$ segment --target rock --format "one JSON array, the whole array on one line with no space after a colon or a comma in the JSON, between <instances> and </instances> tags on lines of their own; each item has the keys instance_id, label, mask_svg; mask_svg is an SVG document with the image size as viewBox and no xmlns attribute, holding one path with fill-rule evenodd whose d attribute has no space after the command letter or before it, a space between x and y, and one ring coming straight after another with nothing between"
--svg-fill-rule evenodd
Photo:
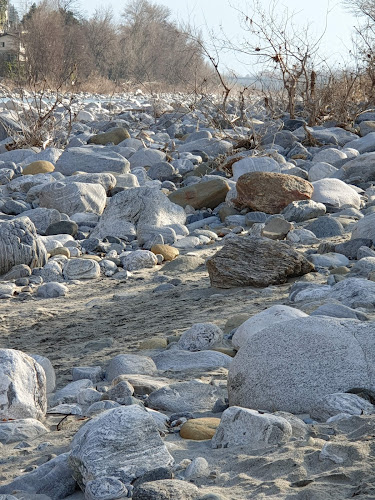
<instances>
[{"instance_id":1,"label":"rock","mask_svg":"<svg viewBox=\"0 0 375 500\"><path fill-rule=\"evenodd\" d=\"M200 351L210 349L220 343L223 338L223 332L219 327L211 323L197 323L183 333L180 338L177 344L180 349L191 351Z\"/></svg>"},{"instance_id":2,"label":"rock","mask_svg":"<svg viewBox=\"0 0 375 500\"><path fill-rule=\"evenodd\" d=\"M157 265L158 261L154 253L150 251L146 250L136 250L129 253L124 257L121 260L123 266L125 270L131 271L148 268L152 268Z\"/></svg>"},{"instance_id":3,"label":"rock","mask_svg":"<svg viewBox=\"0 0 375 500\"><path fill-rule=\"evenodd\" d=\"M76 482L72 476L72 472L67 462L69 453L65 453L52 459L40 466L35 470L27 474L20 476L7 485L0 486L0 494L12 493L15 491L24 491L29 494L32 499L31 494L36 494L45 495L53 500L60 500L74 493L76 486Z\"/></svg>"},{"instance_id":4,"label":"rock","mask_svg":"<svg viewBox=\"0 0 375 500\"><path fill-rule=\"evenodd\" d=\"M68 288L64 285L60 283L56 282L48 282L50 283L41 284L43 285L39 286L36 294L38 297L45 298L54 298L64 296L68 293Z\"/></svg>"},{"instance_id":5,"label":"rock","mask_svg":"<svg viewBox=\"0 0 375 500\"><path fill-rule=\"evenodd\" d=\"M89 237L103 238L109 236L116 236L122 238L136 234L135 226L140 227L144 225L161 226L169 226L173 224L185 224L186 216L183 208L171 202L161 191L148 187L128 189L113 196L103 213L99 223Z\"/></svg>"},{"instance_id":6,"label":"rock","mask_svg":"<svg viewBox=\"0 0 375 500\"><path fill-rule=\"evenodd\" d=\"M296 414L310 412L320 399L328 394L346 391L354 387L374 387L373 371L369 369L372 358L368 356L373 344L374 326L369 323L362 323L359 330L357 322L352 320L342 320L318 316L296 319L278 324L276 329L272 325L251 336L251 341L243 345L234 359L229 369L228 384L229 404L271 411L280 410Z\"/></svg>"},{"instance_id":7,"label":"rock","mask_svg":"<svg viewBox=\"0 0 375 500\"><path fill-rule=\"evenodd\" d=\"M132 496L133 500L169 500L173 499L184 500L198 500L201 491L194 485L185 481L174 479L164 479L155 481L142 483L140 486L136 487Z\"/></svg>"},{"instance_id":8,"label":"rock","mask_svg":"<svg viewBox=\"0 0 375 500\"><path fill-rule=\"evenodd\" d=\"M30 354L31 357L36 360L38 364L41 365L44 370L46 378L46 388L47 394L52 393L55 388L56 383L55 372L51 362L49 359L43 356L35 354Z\"/></svg>"},{"instance_id":9,"label":"rock","mask_svg":"<svg viewBox=\"0 0 375 500\"><path fill-rule=\"evenodd\" d=\"M100 277L100 268L99 264L95 261L91 259L76 258L70 260L64 265L63 270L63 274L66 279L71 280L90 279L94 279Z\"/></svg>"},{"instance_id":10,"label":"rock","mask_svg":"<svg viewBox=\"0 0 375 500\"><path fill-rule=\"evenodd\" d=\"M178 146L178 150L180 153L187 152L202 152L211 157L215 158L221 154L225 154L231 151L232 147L231 143L227 141L207 138L203 138L185 143Z\"/></svg>"},{"instance_id":11,"label":"rock","mask_svg":"<svg viewBox=\"0 0 375 500\"><path fill-rule=\"evenodd\" d=\"M37 232L43 234L46 230L49 225L62 220L62 216L58 210L38 207L34 209L26 211L22 213L22 217L28 217L35 226Z\"/></svg>"},{"instance_id":12,"label":"rock","mask_svg":"<svg viewBox=\"0 0 375 500\"><path fill-rule=\"evenodd\" d=\"M92 404L90 406L85 413L86 413L87 416L94 416L99 414L110 409L120 407L120 404L116 402L107 400L103 400L105 401L99 401Z\"/></svg>"},{"instance_id":13,"label":"rock","mask_svg":"<svg viewBox=\"0 0 375 500\"><path fill-rule=\"evenodd\" d=\"M131 169L134 169L138 167L150 167L155 164L166 160L166 155L164 152L154 149L142 148L136 152L130 157L130 161Z\"/></svg>"},{"instance_id":14,"label":"rock","mask_svg":"<svg viewBox=\"0 0 375 500\"><path fill-rule=\"evenodd\" d=\"M148 407L158 410L175 413L188 412L199 412L212 411L217 399L224 399L224 392L220 387L194 380L184 382L179 382L165 386L151 393L147 400Z\"/></svg>"},{"instance_id":15,"label":"rock","mask_svg":"<svg viewBox=\"0 0 375 500\"><path fill-rule=\"evenodd\" d=\"M323 304L310 314L313 316L328 316L332 317L339 318L357 319L363 321L367 321L369 318L365 314L348 307L341 304L332 303Z\"/></svg>"},{"instance_id":16,"label":"rock","mask_svg":"<svg viewBox=\"0 0 375 500\"><path fill-rule=\"evenodd\" d=\"M294 201L284 208L282 212L283 217L288 221L297 222L301 222L318 217L323 216L326 212L326 208L324 204L315 202L311 200L302 200L300 201Z\"/></svg>"},{"instance_id":17,"label":"rock","mask_svg":"<svg viewBox=\"0 0 375 500\"><path fill-rule=\"evenodd\" d=\"M179 177L173 165L165 161L163 162L155 163L148 169L147 174L150 179L155 180L159 180L162 182L168 180L178 179Z\"/></svg>"},{"instance_id":18,"label":"rock","mask_svg":"<svg viewBox=\"0 0 375 500\"><path fill-rule=\"evenodd\" d=\"M56 209L60 212L68 215L72 215L78 212L86 212L100 214L103 212L106 202L106 194L104 188L98 184L71 182L56 182L46 185L41 189L39 197L39 203L41 207Z\"/></svg>"},{"instance_id":19,"label":"rock","mask_svg":"<svg viewBox=\"0 0 375 500\"><path fill-rule=\"evenodd\" d=\"M46 262L47 256L46 250L42 242L38 239L34 224L26 217L22 217L11 221L0 222L0 276L11 270L15 265L24 264L32 268L43 266Z\"/></svg>"},{"instance_id":20,"label":"rock","mask_svg":"<svg viewBox=\"0 0 375 500\"><path fill-rule=\"evenodd\" d=\"M53 223L48 226L45 232L46 235L69 234L72 236L76 236L78 229L78 225L73 221L59 221L54 223Z\"/></svg>"},{"instance_id":21,"label":"rock","mask_svg":"<svg viewBox=\"0 0 375 500\"><path fill-rule=\"evenodd\" d=\"M224 247L212 257L208 259L206 263L212 286L220 288L229 288L241 286L250 286L263 287L273 284L285 283L289 277L300 276L313 270L312 264L307 261L303 255L297 252L284 243L280 242L275 242L266 238L250 237L233 237L225 241Z\"/></svg>"},{"instance_id":22,"label":"rock","mask_svg":"<svg viewBox=\"0 0 375 500\"><path fill-rule=\"evenodd\" d=\"M220 418L208 417L198 418L189 420L182 425L180 431L180 436L185 439L195 440L199 441L204 440L209 440L213 437L220 422Z\"/></svg>"},{"instance_id":23,"label":"rock","mask_svg":"<svg viewBox=\"0 0 375 500\"><path fill-rule=\"evenodd\" d=\"M101 366L82 366L80 367L74 367L72 370L72 375L73 381L84 379L89 379L94 383L99 382L103 379L104 375L103 370Z\"/></svg>"},{"instance_id":24,"label":"rock","mask_svg":"<svg viewBox=\"0 0 375 500\"><path fill-rule=\"evenodd\" d=\"M161 244L156 244L158 245L153 245L151 248L151 253L152 251L155 255L159 254L163 256L164 261L171 261L175 259L179 254L179 250L169 245Z\"/></svg>"},{"instance_id":25,"label":"rock","mask_svg":"<svg viewBox=\"0 0 375 500\"><path fill-rule=\"evenodd\" d=\"M333 217L327 216L319 217L304 227L308 230L314 233L317 238L325 238L329 237L338 236L344 234L344 228L340 221Z\"/></svg>"},{"instance_id":26,"label":"rock","mask_svg":"<svg viewBox=\"0 0 375 500\"><path fill-rule=\"evenodd\" d=\"M30 267L24 264L20 264L12 267L12 269L5 274L2 278L3 281L7 281L16 280L20 278L28 277L31 275L31 271Z\"/></svg>"},{"instance_id":27,"label":"rock","mask_svg":"<svg viewBox=\"0 0 375 500\"><path fill-rule=\"evenodd\" d=\"M204 351L194 352L174 350L168 350L153 356L153 359L158 370L171 371L176 372L180 371L199 370L207 370L222 367L228 367L232 361L231 357L220 352L212 351Z\"/></svg>"},{"instance_id":28,"label":"rock","mask_svg":"<svg viewBox=\"0 0 375 500\"><path fill-rule=\"evenodd\" d=\"M350 206L359 209L361 201L359 194L354 189L344 182L339 179L329 178L325 178L312 183L313 191L311 198L313 201L327 205L328 204L338 208L345 206Z\"/></svg>"},{"instance_id":29,"label":"rock","mask_svg":"<svg viewBox=\"0 0 375 500\"><path fill-rule=\"evenodd\" d=\"M311 167L308 172L308 180L311 182L317 181L325 178L330 177L336 172L338 171L338 169L330 164L325 162L317 162L319 163L314 163Z\"/></svg>"},{"instance_id":30,"label":"rock","mask_svg":"<svg viewBox=\"0 0 375 500\"><path fill-rule=\"evenodd\" d=\"M338 149L334 148L324 148L326 149L322 149L312 157L314 162L326 162L334 166L347 158L347 157L346 153Z\"/></svg>"},{"instance_id":31,"label":"rock","mask_svg":"<svg viewBox=\"0 0 375 500\"><path fill-rule=\"evenodd\" d=\"M275 416L281 417L288 421L292 428L292 437L300 440L304 440L310 435L310 430L306 423L300 418L288 412L279 411L274 413Z\"/></svg>"},{"instance_id":32,"label":"rock","mask_svg":"<svg viewBox=\"0 0 375 500\"><path fill-rule=\"evenodd\" d=\"M232 343L234 347L238 349L250 342L253 335L264 329L282 322L298 318L307 317L307 314L295 308L284 305L275 305L249 318L238 327L232 338Z\"/></svg>"},{"instance_id":33,"label":"rock","mask_svg":"<svg viewBox=\"0 0 375 500\"><path fill-rule=\"evenodd\" d=\"M289 232L293 227L291 223L280 217L274 217L268 220L265 224L262 230L262 236L270 239L277 240L281 240L285 238Z\"/></svg>"},{"instance_id":34,"label":"rock","mask_svg":"<svg viewBox=\"0 0 375 500\"><path fill-rule=\"evenodd\" d=\"M292 435L292 428L289 422L285 419L281 417L269 414L260 413L254 410L234 406L224 410L220 423L212 440L212 448L230 448L238 446L246 446L247 449L254 450L258 450L271 446L279 445L288 442Z\"/></svg>"},{"instance_id":35,"label":"rock","mask_svg":"<svg viewBox=\"0 0 375 500\"><path fill-rule=\"evenodd\" d=\"M233 202L238 206L243 208L246 207L258 211L274 214L280 213L283 209L293 201L307 199L311 198L313 191L313 187L309 182L298 177L285 174L258 172L251 173L242 175L238 180L236 185L237 193L237 197Z\"/></svg>"},{"instance_id":36,"label":"rock","mask_svg":"<svg viewBox=\"0 0 375 500\"><path fill-rule=\"evenodd\" d=\"M371 152L362 154L350 160L345 162L345 163L334 176L348 183L353 184L358 184L368 182L375 180L375 166L374 164L375 152Z\"/></svg>"},{"instance_id":37,"label":"rock","mask_svg":"<svg viewBox=\"0 0 375 500\"><path fill-rule=\"evenodd\" d=\"M344 255L350 259L357 259L357 254L359 249L364 246L371 247L373 243L371 239L367 238L353 238L352 234L352 239L343 243L341 243L335 246L335 252L339 253ZM375 237L375 231L374 234Z\"/></svg>"},{"instance_id":38,"label":"rock","mask_svg":"<svg viewBox=\"0 0 375 500\"><path fill-rule=\"evenodd\" d=\"M217 179L201 182L185 187L178 189L169 194L169 199L174 203L182 207L189 205L195 209L208 208L214 209L221 203L225 201L226 196L230 189L228 184L225 179L218 177Z\"/></svg>"},{"instance_id":39,"label":"rock","mask_svg":"<svg viewBox=\"0 0 375 500\"><path fill-rule=\"evenodd\" d=\"M46 393L46 378L44 370L35 360L23 352L11 349L0 349L0 419L20 419L29 418L42 419L45 414L47 406Z\"/></svg>"},{"instance_id":40,"label":"rock","mask_svg":"<svg viewBox=\"0 0 375 500\"><path fill-rule=\"evenodd\" d=\"M342 266L347 266L349 263L349 259L345 256L339 253L329 252L331 253L319 254L313 254L309 255L309 258L315 267L326 267L330 269Z\"/></svg>"},{"instance_id":41,"label":"rock","mask_svg":"<svg viewBox=\"0 0 375 500\"><path fill-rule=\"evenodd\" d=\"M128 490L124 484L120 481L114 477L100 477L99 479L95 479L87 482L85 490L85 500L107 500L122 499L127 497Z\"/></svg>"},{"instance_id":42,"label":"rock","mask_svg":"<svg viewBox=\"0 0 375 500\"><path fill-rule=\"evenodd\" d=\"M349 141L353 141L357 136L354 134L339 127L330 127L321 129L307 127L309 131L315 139L323 144L336 144L342 146L351 147Z\"/></svg>"},{"instance_id":43,"label":"rock","mask_svg":"<svg viewBox=\"0 0 375 500\"><path fill-rule=\"evenodd\" d=\"M94 135L88 140L88 144L102 145L104 146L109 143L114 143L112 144L117 145L124 140L130 138L129 132L125 129L121 127L114 127L106 132Z\"/></svg>"},{"instance_id":44,"label":"rock","mask_svg":"<svg viewBox=\"0 0 375 500\"><path fill-rule=\"evenodd\" d=\"M64 182L76 182L88 184L99 184L104 188L107 193L114 188L117 184L117 177L110 173L77 173L73 175L64 179ZM125 175L132 175L130 174L122 174Z\"/></svg>"},{"instance_id":45,"label":"rock","mask_svg":"<svg viewBox=\"0 0 375 500\"><path fill-rule=\"evenodd\" d=\"M72 450L69 459L69 463L73 471L73 475L82 488L91 480L107 476L114 477L124 483L129 483L146 472L158 468L172 465L174 461L161 439L153 419L145 410L136 405L111 409L97 416L83 426L74 437L71 446Z\"/></svg>"},{"instance_id":46,"label":"rock","mask_svg":"<svg viewBox=\"0 0 375 500\"><path fill-rule=\"evenodd\" d=\"M8 421L0 421L0 443L4 444L8 444L28 439L32 440L48 432L48 430L42 423L35 419L31 418L27 418L23 419L20 419Z\"/></svg>"},{"instance_id":47,"label":"rock","mask_svg":"<svg viewBox=\"0 0 375 500\"><path fill-rule=\"evenodd\" d=\"M360 277L360 276L368 278L372 275L369 274L375 272L375 257L364 257L354 264L354 265L351 270L352 277L353 276Z\"/></svg>"},{"instance_id":48,"label":"rock","mask_svg":"<svg viewBox=\"0 0 375 500\"><path fill-rule=\"evenodd\" d=\"M186 469L184 474L185 480L189 481L200 478L208 476L210 472L210 468L208 463L206 459L202 457L195 457Z\"/></svg>"},{"instance_id":49,"label":"rock","mask_svg":"<svg viewBox=\"0 0 375 500\"><path fill-rule=\"evenodd\" d=\"M31 175L49 173L54 171L55 169L54 165L52 163L48 161L39 160L31 163L24 167L22 173L24 175Z\"/></svg>"},{"instance_id":50,"label":"rock","mask_svg":"<svg viewBox=\"0 0 375 500\"><path fill-rule=\"evenodd\" d=\"M369 402L355 394L337 392L339 393L329 394L320 399L312 409L311 412L311 417L320 421L326 421L331 417L343 413L350 415L374 414L375 410L375 407Z\"/></svg>"},{"instance_id":51,"label":"rock","mask_svg":"<svg viewBox=\"0 0 375 500\"><path fill-rule=\"evenodd\" d=\"M133 354L121 354L114 357L109 363L106 372L106 379L111 381L120 375L125 374L143 374L147 375L154 374L157 370L156 366L154 362L150 357L137 355Z\"/></svg>"},{"instance_id":52,"label":"rock","mask_svg":"<svg viewBox=\"0 0 375 500\"><path fill-rule=\"evenodd\" d=\"M280 173L280 167L279 163L272 158L266 157L245 157L236 162L232 165L233 179L236 182L242 174L253 172L273 172Z\"/></svg>"},{"instance_id":53,"label":"rock","mask_svg":"<svg viewBox=\"0 0 375 500\"><path fill-rule=\"evenodd\" d=\"M83 379L75 381L69 383L64 387L56 392L50 399L49 403L52 405L76 403L78 394L83 390L87 388L93 388L93 383L88 379Z\"/></svg>"},{"instance_id":54,"label":"rock","mask_svg":"<svg viewBox=\"0 0 375 500\"><path fill-rule=\"evenodd\" d=\"M60 157L55 166L55 170L62 173L64 175L72 175L76 172L101 173L106 172L122 174L130 172L130 166L129 161L119 154L110 150L111 149L101 146L85 146L81 147L71 147L65 150Z\"/></svg>"},{"instance_id":55,"label":"rock","mask_svg":"<svg viewBox=\"0 0 375 500\"><path fill-rule=\"evenodd\" d=\"M339 301L344 305L352 308L363 307L374 309L375 305L375 282L359 278L348 278L335 284L332 288L329 298Z\"/></svg>"},{"instance_id":56,"label":"rock","mask_svg":"<svg viewBox=\"0 0 375 500\"><path fill-rule=\"evenodd\" d=\"M367 215L356 223L352 229L351 239L354 240L359 238L363 238L367 240L370 239L372 240L372 243L375 243L375 213Z\"/></svg>"},{"instance_id":57,"label":"rock","mask_svg":"<svg viewBox=\"0 0 375 500\"><path fill-rule=\"evenodd\" d=\"M179 249L189 249L194 248L200 245L201 243L201 239L195 236L188 236L186 237L181 239L177 241L173 246Z\"/></svg>"},{"instance_id":58,"label":"rock","mask_svg":"<svg viewBox=\"0 0 375 500\"><path fill-rule=\"evenodd\" d=\"M359 138L357 138L349 142L344 145L348 148L352 148L356 150L361 154L375 151L375 132L370 132L372 133L369 133L363 137Z\"/></svg>"},{"instance_id":59,"label":"rock","mask_svg":"<svg viewBox=\"0 0 375 500\"><path fill-rule=\"evenodd\" d=\"M286 239L294 243L299 243L304 245L308 245L313 244L318 242L318 240L313 232L310 231L305 229L298 229L291 231L287 234Z\"/></svg>"},{"instance_id":60,"label":"rock","mask_svg":"<svg viewBox=\"0 0 375 500\"><path fill-rule=\"evenodd\" d=\"M190 271L194 271L201 266L205 265L205 261L201 257L194 255L179 255L177 259L166 263L163 268L164 273L168 274L176 274L180 275L181 273L185 273Z\"/></svg>"}]
</instances>

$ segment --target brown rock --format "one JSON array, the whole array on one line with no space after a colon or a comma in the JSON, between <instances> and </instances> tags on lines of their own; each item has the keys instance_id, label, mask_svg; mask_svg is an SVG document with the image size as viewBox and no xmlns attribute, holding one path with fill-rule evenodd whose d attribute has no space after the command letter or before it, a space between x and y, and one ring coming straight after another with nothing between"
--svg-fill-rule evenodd
<instances>
[{"instance_id":1,"label":"brown rock","mask_svg":"<svg viewBox=\"0 0 375 500\"><path fill-rule=\"evenodd\" d=\"M42 173L46 173L53 172L55 169L54 165L51 162L42 160L38 160L38 161L33 162L23 168L23 170L22 174L25 175L33 175Z\"/></svg>"},{"instance_id":2,"label":"brown rock","mask_svg":"<svg viewBox=\"0 0 375 500\"><path fill-rule=\"evenodd\" d=\"M89 139L88 144L107 145L105 144L112 143L116 145L128 138L130 138L129 132L125 129L121 127L117 127L111 129L107 132L99 134L93 136Z\"/></svg>"},{"instance_id":3,"label":"brown rock","mask_svg":"<svg viewBox=\"0 0 375 500\"><path fill-rule=\"evenodd\" d=\"M197 183L177 190L169 194L169 198L172 202L184 207L188 205L192 206L195 209L200 209L204 207L214 209L221 203L225 201L226 194L230 189L228 184L223 178L217 177L219 178L203 182Z\"/></svg>"},{"instance_id":4,"label":"brown rock","mask_svg":"<svg viewBox=\"0 0 375 500\"><path fill-rule=\"evenodd\" d=\"M211 282L211 286L219 288L227 288L247 286L264 287L284 283L291 277L304 275L312 271L314 267L304 256L285 243L264 238L252 237L233 237L226 241L223 248L206 262L207 267Z\"/></svg>"},{"instance_id":5,"label":"brown rock","mask_svg":"<svg viewBox=\"0 0 375 500\"><path fill-rule=\"evenodd\" d=\"M311 183L296 176L284 174L265 172L252 172L241 175L236 184L237 194L237 198L231 201L240 208L249 208L255 211L261 211L271 214L276 214L281 212L286 206L294 201L310 199L313 192L313 187Z\"/></svg>"},{"instance_id":6,"label":"brown rock","mask_svg":"<svg viewBox=\"0 0 375 500\"><path fill-rule=\"evenodd\" d=\"M171 261L175 259L179 254L179 250L169 245L163 244L158 244L153 246L152 246L151 250L155 255L160 254L162 255L165 261Z\"/></svg>"},{"instance_id":7,"label":"brown rock","mask_svg":"<svg viewBox=\"0 0 375 500\"><path fill-rule=\"evenodd\" d=\"M219 418L208 417L206 418L202 418L192 419L183 424L180 430L180 436L185 439L198 440L207 440L212 439L220 422Z\"/></svg>"}]
</instances>

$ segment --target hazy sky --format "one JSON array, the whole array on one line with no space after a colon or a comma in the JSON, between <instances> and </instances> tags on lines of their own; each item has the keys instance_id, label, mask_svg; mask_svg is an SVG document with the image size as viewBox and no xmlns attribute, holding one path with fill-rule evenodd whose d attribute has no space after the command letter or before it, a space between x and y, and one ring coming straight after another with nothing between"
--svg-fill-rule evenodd
<instances>
[{"instance_id":1,"label":"hazy sky","mask_svg":"<svg viewBox=\"0 0 375 500\"><path fill-rule=\"evenodd\" d=\"M279 0L278 7L281 11L286 7L290 13L295 13L294 24L311 25L311 33L317 36L323 33L327 21L327 28L321 44L321 53L333 63L338 61L347 54L347 50L351 48L351 38L356 20L347 10L343 9L340 0ZM216 33L220 33L221 28L229 38L234 39L243 35L243 31L239 28L239 14L231 5L251 15L252 0L238 0L157 0L154 2L168 6L172 12L173 18L182 21L189 21L195 26L205 31L207 26ZM115 14L119 15L126 5L126 0L78 0L82 11L89 15L93 13L96 8L111 6ZM240 64L233 55L222 54L221 60L228 67L239 69ZM239 72L243 75L247 72L246 68L242 67ZM263 0L262 5L267 6L271 0Z\"/></svg>"}]
</instances>

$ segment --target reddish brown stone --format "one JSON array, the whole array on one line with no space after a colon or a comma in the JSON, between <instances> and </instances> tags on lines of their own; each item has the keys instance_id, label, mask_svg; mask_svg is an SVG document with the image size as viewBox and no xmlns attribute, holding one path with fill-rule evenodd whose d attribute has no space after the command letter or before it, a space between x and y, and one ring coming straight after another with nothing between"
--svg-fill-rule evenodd
<instances>
[{"instance_id":1,"label":"reddish brown stone","mask_svg":"<svg viewBox=\"0 0 375 500\"><path fill-rule=\"evenodd\" d=\"M288 205L293 201L310 199L313 192L313 187L311 183L296 176L284 174L265 172L252 172L241 175L237 182L237 198L232 201L240 208L249 208L255 211L261 211L271 214L278 214Z\"/></svg>"}]
</instances>

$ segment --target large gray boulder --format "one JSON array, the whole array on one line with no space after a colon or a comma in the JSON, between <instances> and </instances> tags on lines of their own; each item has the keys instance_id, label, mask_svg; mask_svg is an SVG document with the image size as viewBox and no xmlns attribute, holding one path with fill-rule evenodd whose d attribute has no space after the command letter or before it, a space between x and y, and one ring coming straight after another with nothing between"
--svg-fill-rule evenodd
<instances>
[{"instance_id":1,"label":"large gray boulder","mask_svg":"<svg viewBox=\"0 0 375 500\"><path fill-rule=\"evenodd\" d=\"M101 477L108 476L114 477L126 484L148 472L158 468L171 466L174 461L160 437L155 421L146 411L137 405L131 405L106 411L85 424L77 433L73 439L71 446L72 450L69 460L74 476L83 490L87 482Z\"/></svg>"},{"instance_id":2,"label":"large gray boulder","mask_svg":"<svg viewBox=\"0 0 375 500\"><path fill-rule=\"evenodd\" d=\"M26 418L24 419L20 419L5 421L0 422L0 443L4 444L8 444L25 440L32 440L44 434L48 433L48 429L39 421L35 419L31 418Z\"/></svg>"},{"instance_id":3,"label":"large gray boulder","mask_svg":"<svg viewBox=\"0 0 375 500\"><path fill-rule=\"evenodd\" d=\"M47 257L47 253L44 245L38 237L34 225L28 217L21 217L14 220L0 222L0 275L7 273L14 265L24 264L32 268L41 267L46 263Z\"/></svg>"},{"instance_id":4,"label":"large gray boulder","mask_svg":"<svg viewBox=\"0 0 375 500\"><path fill-rule=\"evenodd\" d=\"M287 321L264 329L252 335L251 340L242 346L229 368L228 383L229 404L238 406L271 411L281 410L293 413L309 413L325 395L337 392L344 392L356 387L375 389L375 323L359 323L354 320L342 320L316 316Z\"/></svg>"},{"instance_id":5,"label":"large gray boulder","mask_svg":"<svg viewBox=\"0 0 375 500\"><path fill-rule=\"evenodd\" d=\"M368 153L362 154L346 162L333 176L337 178L349 183L367 182L375 180L375 152L370 152Z\"/></svg>"},{"instance_id":6,"label":"large gray boulder","mask_svg":"<svg viewBox=\"0 0 375 500\"><path fill-rule=\"evenodd\" d=\"M329 295L329 299L333 299L338 301L344 305L352 308L365 307L365 308L374 309L375 305L375 282L370 280L359 278L347 278L347 279L340 281L333 286Z\"/></svg>"},{"instance_id":7,"label":"large gray boulder","mask_svg":"<svg viewBox=\"0 0 375 500\"><path fill-rule=\"evenodd\" d=\"M140 227L144 225L163 226L167 226L173 224L184 224L186 219L185 212L183 208L171 202L165 194L156 189L148 187L141 187L139 188L131 188L119 193L112 197L108 205L104 211L98 224L91 234L90 237L102 238L108 236L114 236L122 238L127 236L136 234L136 226Z\"/></svg>"},{"instance_id":8,"label":"large gray boulder","mask_svg":"<svg viewBox=\"0 0 375 500\"><path fill-rule=\"evenodd\" d=\"M40 233L45 233L46 229L51 225L62 220L62 216L59 210L39 207L34 209L23 212L19 217L28 217L35 226L36 230Z\"/></svg>"},{"instance_id":9,"label":"large gray boulder","mask_svg":"<svg viewBox=\"0 0 375 500\"><path fill-rule=\"evenodd\" d=\"M76 172L100 173L105 172L116 173L121 174L130 172L130 166L129 161L119 154L110 150L104 146L85 146L81 147L74 147L66 149L60 157L55 166L55 171L63 174L64 175L72 175Z\"/></svg>"},{"instance_id":10,"label":"large gray boulder","mask_svg":"<svg viewBox=\"0 0 375 500\"><path fill-rule=\"evenodd\" d=\"M325 204L329 204L335 207L340 208L344 206L350 206L359 209L361 201L359 194L351 187L339 179L329 178L325 178L312 183L314 190L311 199L316 202Z\"/></svg>"},{"instance_id":11,"label":"large gray boulder","mask_svg":"<svg viewBox=\"0 0 375 500\"><path fill-rule=\"evenodd\" d=\"M233 237L225 241L224 247L212 257L208 259L206 263L211 282L211 286L221 288L228 288L246 286L264 287L270 285L285 283L289 277L300 276L314 270L313 266L303 255L284 243L265 238L251 237Z\"/></svg>"},{"instance_id":12,"label":"large gray boulder","mask_svg":"<svg viewBox=\"0 0 375 500\"><path fill-rule=\"evenodd\" d=\"M44 370L34 359L23 352L11 349L0 349L0 419L22 419L27 418L42 419L46 412L47 407L46 388L46 378Z\"/></svg>"},{"instance_id":13,"label":"large gray boulder","mask_svg":"<svg viewBox=\"0 0 375 500\"><path fill-rule=\"evenodd\" d=\"M72 215L81 212L95 213L100 215L104 210L106 202L106 192L102 185L89 183L75 182L55 182L50 184L46 184L41 190L39 196L39 203L41 207L49 208L53 208L68 215Z\"/></svg>"}]
</instances>

